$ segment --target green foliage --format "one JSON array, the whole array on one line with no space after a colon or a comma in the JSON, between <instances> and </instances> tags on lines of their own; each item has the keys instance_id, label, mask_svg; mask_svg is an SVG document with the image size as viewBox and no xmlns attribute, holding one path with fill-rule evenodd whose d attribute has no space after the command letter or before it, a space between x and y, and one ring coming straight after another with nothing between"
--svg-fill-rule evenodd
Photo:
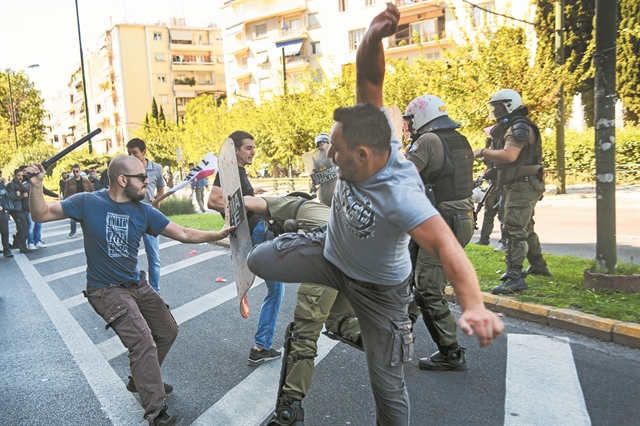
<instances>
[{"instance_id":1,"label":"green foliage","mask_svg":"<svg viewBox=\"0 0 640 426\"><path fill-rule=\"evenodd\" d=\"M636 124L640 124L640 3L636 0L619 0L619 30L617 42L617 88L618 94L624 105L626 110L626 119Z\"/></svg>"},{"instance_id":2,"label":"green foliage","mask_svg":"<svg viewBox=\"0 0 640 426\"><path fill-rule=\"evenodd\" d=\"M16 153L44 141L44 129L42 122L45 112L42 99L39 91L35 89L34 85L22 71L18 72L10 70L0 72L0 167L8 164ZM13 125L9 113L12 105L10 101L9 82L7 78L10 73L11 97L17 113L16 127L18 139L18 148L17 151Z\"/></svg>"},{"instance_id":3,"label":"green foliage","mask_svg":"<svg viewBox=\"0 0 640 426\"><path fill-rule=\"evenodd\" d=\"M114 157L105 154L99 155L89 153L88 149L86 146L70 153L64 157L48 169L48 173L44 183L47 188L56 191L58 190L58 185L61 178L62 172L70 172L74 164L78 164L81 170L86 172L87 174L92 167L95 167L99 173L107 168L107 162Z\"/></svg>"},{"instance_id":4,"label":"green foliage","mask_svg":"<svg viewBox=\"0 0 640 426\"><path fill-rule=\"evenodd\" d=\"M188 215L195 214L195 210L192 201L187 198L182 198L175 196L170 196L163 200L160 204L159 209L165 216L178 215Z\"/></svg>"},{"instance_id":5,"label":"green foliage","mask_svg":"<svg viewBox=\"0 0 640 426\"><path fill-rule=\"evenodd\" d=\"M558 256L545 254L545 258L553 277L533 276L527 277L528 289L516 296L517 301L548 305L560 308L567 308L574 309L608 318L631 322L640 322L640 293L628 293L605 290L592 291L584 289L584 271L592 264L591 260L570 256ZM479 279L481 290L490 291L492 287L498 284L500 275L504 272L505 264L505 252L496 252L490 247L469 244L464 250L473 264ZM637 271L638 265L629 267Z\"/></svg>"}]
</instances>

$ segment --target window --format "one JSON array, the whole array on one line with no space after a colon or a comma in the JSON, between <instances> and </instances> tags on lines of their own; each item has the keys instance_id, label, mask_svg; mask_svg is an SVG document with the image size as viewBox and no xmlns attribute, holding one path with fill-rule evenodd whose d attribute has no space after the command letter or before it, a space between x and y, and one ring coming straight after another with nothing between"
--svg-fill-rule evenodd
<instances>
[{"instance_id":1,"label":"window","mask_svg":"<svg viewBox=\"0 0 640 426\"><path fill-rule=\"evenodd\" d=\"M156 32L154 32L153 35L153 40L156 41L162 41L163 37L162 38L162 33Z\"/></svg>"},{"instance_id":2,"label":"window","mask_svg":"<svg viewBox=\"0 0 640 426\"><path fill-rule=\"evenodd\" d=\"M318 13L313 13L308 15L308 26L311 27L319 26L320 24L318 17Z\"/></svg>"},{"instance_id":3,"label":"window","mask_svg":"<svg viewBox=\"0 0 640 426\"><path fill-rule=\"evenodd\" d=\"M221 43L223 42L223 38L221 34L216 34L215 39L216 43Z\"/></svg>"},{"instance_id":4,"label":"window","mask_svg":"<svg viewBox=\"0 0 640 426\"><path fill-rule=\"evenodd\" d=\"M484 11L486 10L490 11L495 11L495 2L488 2L486 3L478 4L479 7L473 7L473 22L476 27L481 27L495 24L494 23L494 19L495 15L491 13ZM480 9L481 6L484 10Z\"/></svg>"},{"instance_id":5,"label":"window","mask_svg":"<svg viewBox=\"0 0 640 426\"><path fill-rule=\"evenodd\" d=\"M347 0L338 0L338 8L339 12L345 12L349 9L348 8Z\"/></svg>"},{"instance_id":6,"label":"window","mask_svg":"<svg viewBox=\"0 0 640 426\"><path fill-rule=\"evenodd\" d=\"M376 0L365 0L365 6L371 6L376 4Z\"/></svg>"},{"instance_id":7,"label":"window","mask_svg":"<svg viewBox=\"0 0 640 426\"><path fill-rule=\"evenodd\" d=\"M424 55L425 58L429 60L436 60L440 58L440 53L438 52L434 52L436 53L431 53Z\"/></svg>"},{"instance_id":8,"label":"window","mask_svg":"<svg viewBox=\"0 0 640 426\"><path fill-rule=\"evenodd\" d=\"M220 63L224 63L224 56L220 55L221 56L217 56L217 62Z\"/></svg>"},{"instance_id":9,"label":"window","mask_svg":"<svg viewBox=\"0 0 640 426\"><path fill-rule=\"evenodd\" d=\"M438 34L438 20L437 18L431 19L412 24L411 25L411 39L413 42L417 41L416 38L419 37L420 42L427 42L434 41Z\"/></svg>"},{"instance_id":10,"label":"window","mask_svg":"<svg viewBox=\"0 0 640 426\"><path fill-rule=\"evenodd\" d=\"M196 55L196 62L201 62L199 63L205 62L205 58L204 55Z\"/></svg>"},{"instance_id":11,"label":"window","mask_svg":"<svg viewBox=\"0 0 640 426\"><path fill-rule=\"evenodd\" d=\"M157 75L157 82L160 83L166 83L166 75Z\"/></svg>"},{"instance_id":12,"label":"window","mask_svg":"<svg viewBox=\"0 0 640 426\"><path fill-rule=\"evenodd\" d=\"M159 103L162 104L168 104L168 95L159 95Z\"/></svg>"},{"instance_id":13,"label":"window","mask_svg":"<svg viewBox=\"0 0 640 426\"><path fill-rule=\"evenodd\" d=\"M250 93L250 81L249 83L248 81L243 83L242 88L243 94L247 95L247 97Z\"/></svg>"},{"instance_id":14,"label":"window","mask_svg":"<svg viewBox=\"0 0 640 426\"><path fill-rule=\"evenodd\" d=\"M256 61L259 66L268 62L268 51L260 51L262 52L257 52L256 57Z\"/></svg>"},{"instance_id":15,"label":"window","mask_svg":"<svg viewBox=\"0 0 640 426\"><path fill-rule=\"evenodd\" d=\"M102 108L100 104L96 104L96 114L100 114L102 112Z\"/></svg>"},{"instance_id":16,"label":"window","mask_svg":"<svg viewBox=\"0 0 640 426\"><path fill-rule=\"evenodd\" d=\"M248 56L243 56L245 57L240 58L240 65L245 68L248 66Z\"/></svg>"},{"instance_id":17,"label":"window","mask_svg":"<svg viewBox=\"0 0 640 426\"><path fill-rule=\"evenodd\" d=\"M350 31L349 32L349 50L352 51L356 51L365 34L365 28L360 28L362 29L358 29Z\"/></svg>"},{"instance_id":18,"label":"window","mask_svg":"<svg viewBox=\"0 0 640 426\"><path fill-rule=\"evenodd\" d=\"M267 35L267 25L265 22L264 24L260 24L255 26L255 37L257 38L266 37Z\"/></svg>"},{"instance_id":19,"label":"window","mask_svg":"<svg viewBox=\"0 0 640 426\"><path fill-rule=\"evenodd\" d=\"M162 53L156 53L155 56L155 60L159 62L164 62L165 60L165 55Z\"/></svg>"},{"instance_id":20,"label":"window","mask_svg":"<svg viewBox=\"0 0 640 426\"><path fill-rule=\"evenodd\" d=\"M321 42L311 42L311 54L313 55L317 55L322 53L321 46Z\"/></svg>"},{"instance_id":21,"label":"window","mask_svg":"<svg viewBox=\"0 0 640 426\"><path fill-rule=\"evenodd\" d=\"M259 79L259 89L261 92L264 91L272 90L272 86L271 79L267 77L268 78L263 78Z\"/></svg>"}]
</instances>

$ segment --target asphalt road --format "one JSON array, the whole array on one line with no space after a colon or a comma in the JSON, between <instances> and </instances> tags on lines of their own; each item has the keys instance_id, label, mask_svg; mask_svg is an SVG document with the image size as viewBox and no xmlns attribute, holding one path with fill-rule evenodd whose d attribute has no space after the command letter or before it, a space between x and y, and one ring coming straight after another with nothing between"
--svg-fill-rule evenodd
<instances>
[{"instance_id":1,"label":"asphalt road","mask_svg":"<svg viewBox=\"0 0 640 426\"><path fill-rule=\"evenodd\" d=\"M81 295L85 282L82 233L67 241L67 222L44 224L43 238L50 247L25 255L15 252L15 259L0 259L0 416L2 425L144 425L138 397L126 391L125 386L129 372L127 355L113 332L107 329ZM411 399L412 425L640 425L640 351L555 329L504 317L506 334L488 348L479 349L474 338L461 337L461 344L467 348L468 372L424 372L417 369L417 359L437 350L422 324L416 325L416 358L404 368ZM171 412L183 418L181 425L259 425L274 407L280 364L277 360L252 369L246 363L256 327L258 309L266 290L259 280L249 292L251 315L248 320L240 317L228 249L211 245L183 245L161 238L162 294L180 325L180 334L163 366L164 380L176 388L168 398ZM346 345L321 338L314 383L304 403L306 425L375 425L375 411L363 354ZM282 347L284 331L293 314L297 284L288 284L278 323L274 346ZM141 268L146 268L146 256L141 256ZM227 282L215 282L219 276ZM460 309L451 307L457 316Z\"/></svg>"}]
</instances>

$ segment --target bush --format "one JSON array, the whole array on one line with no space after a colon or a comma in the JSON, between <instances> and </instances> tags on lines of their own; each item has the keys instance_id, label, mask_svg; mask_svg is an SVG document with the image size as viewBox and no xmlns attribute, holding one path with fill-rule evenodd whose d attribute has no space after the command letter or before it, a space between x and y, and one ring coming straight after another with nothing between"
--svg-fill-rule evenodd
<instances>
[{"instance_id":1,"label":"bush","mask_svg":"<svg viewBox=\"0 0 640 426\"><path fill-rule=\"evenodd\" d=\"M196 214L192 201L187 198L182 198L171 196L162 201L160 205L159 210L166 216L192 214Z\"/></svg>"}]
</instances>

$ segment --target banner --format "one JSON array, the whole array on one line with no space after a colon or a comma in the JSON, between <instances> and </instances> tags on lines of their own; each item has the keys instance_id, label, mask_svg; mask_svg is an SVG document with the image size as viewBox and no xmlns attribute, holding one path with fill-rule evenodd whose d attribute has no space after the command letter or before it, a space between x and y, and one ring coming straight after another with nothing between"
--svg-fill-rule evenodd
<instances>
[{"instance_id":1,"label":"banner","mask_svg":"<svg viewBox=\"0 0 640 426\"><path fill-rule=\"evenodd\" d=\"M215 174L218 170L218 164L217 157L211 153L207 153L203 160L192 170L189 173L183 180L168 191L168 194L173 193L191 184Z\"/></svg>"}]
</instances>

